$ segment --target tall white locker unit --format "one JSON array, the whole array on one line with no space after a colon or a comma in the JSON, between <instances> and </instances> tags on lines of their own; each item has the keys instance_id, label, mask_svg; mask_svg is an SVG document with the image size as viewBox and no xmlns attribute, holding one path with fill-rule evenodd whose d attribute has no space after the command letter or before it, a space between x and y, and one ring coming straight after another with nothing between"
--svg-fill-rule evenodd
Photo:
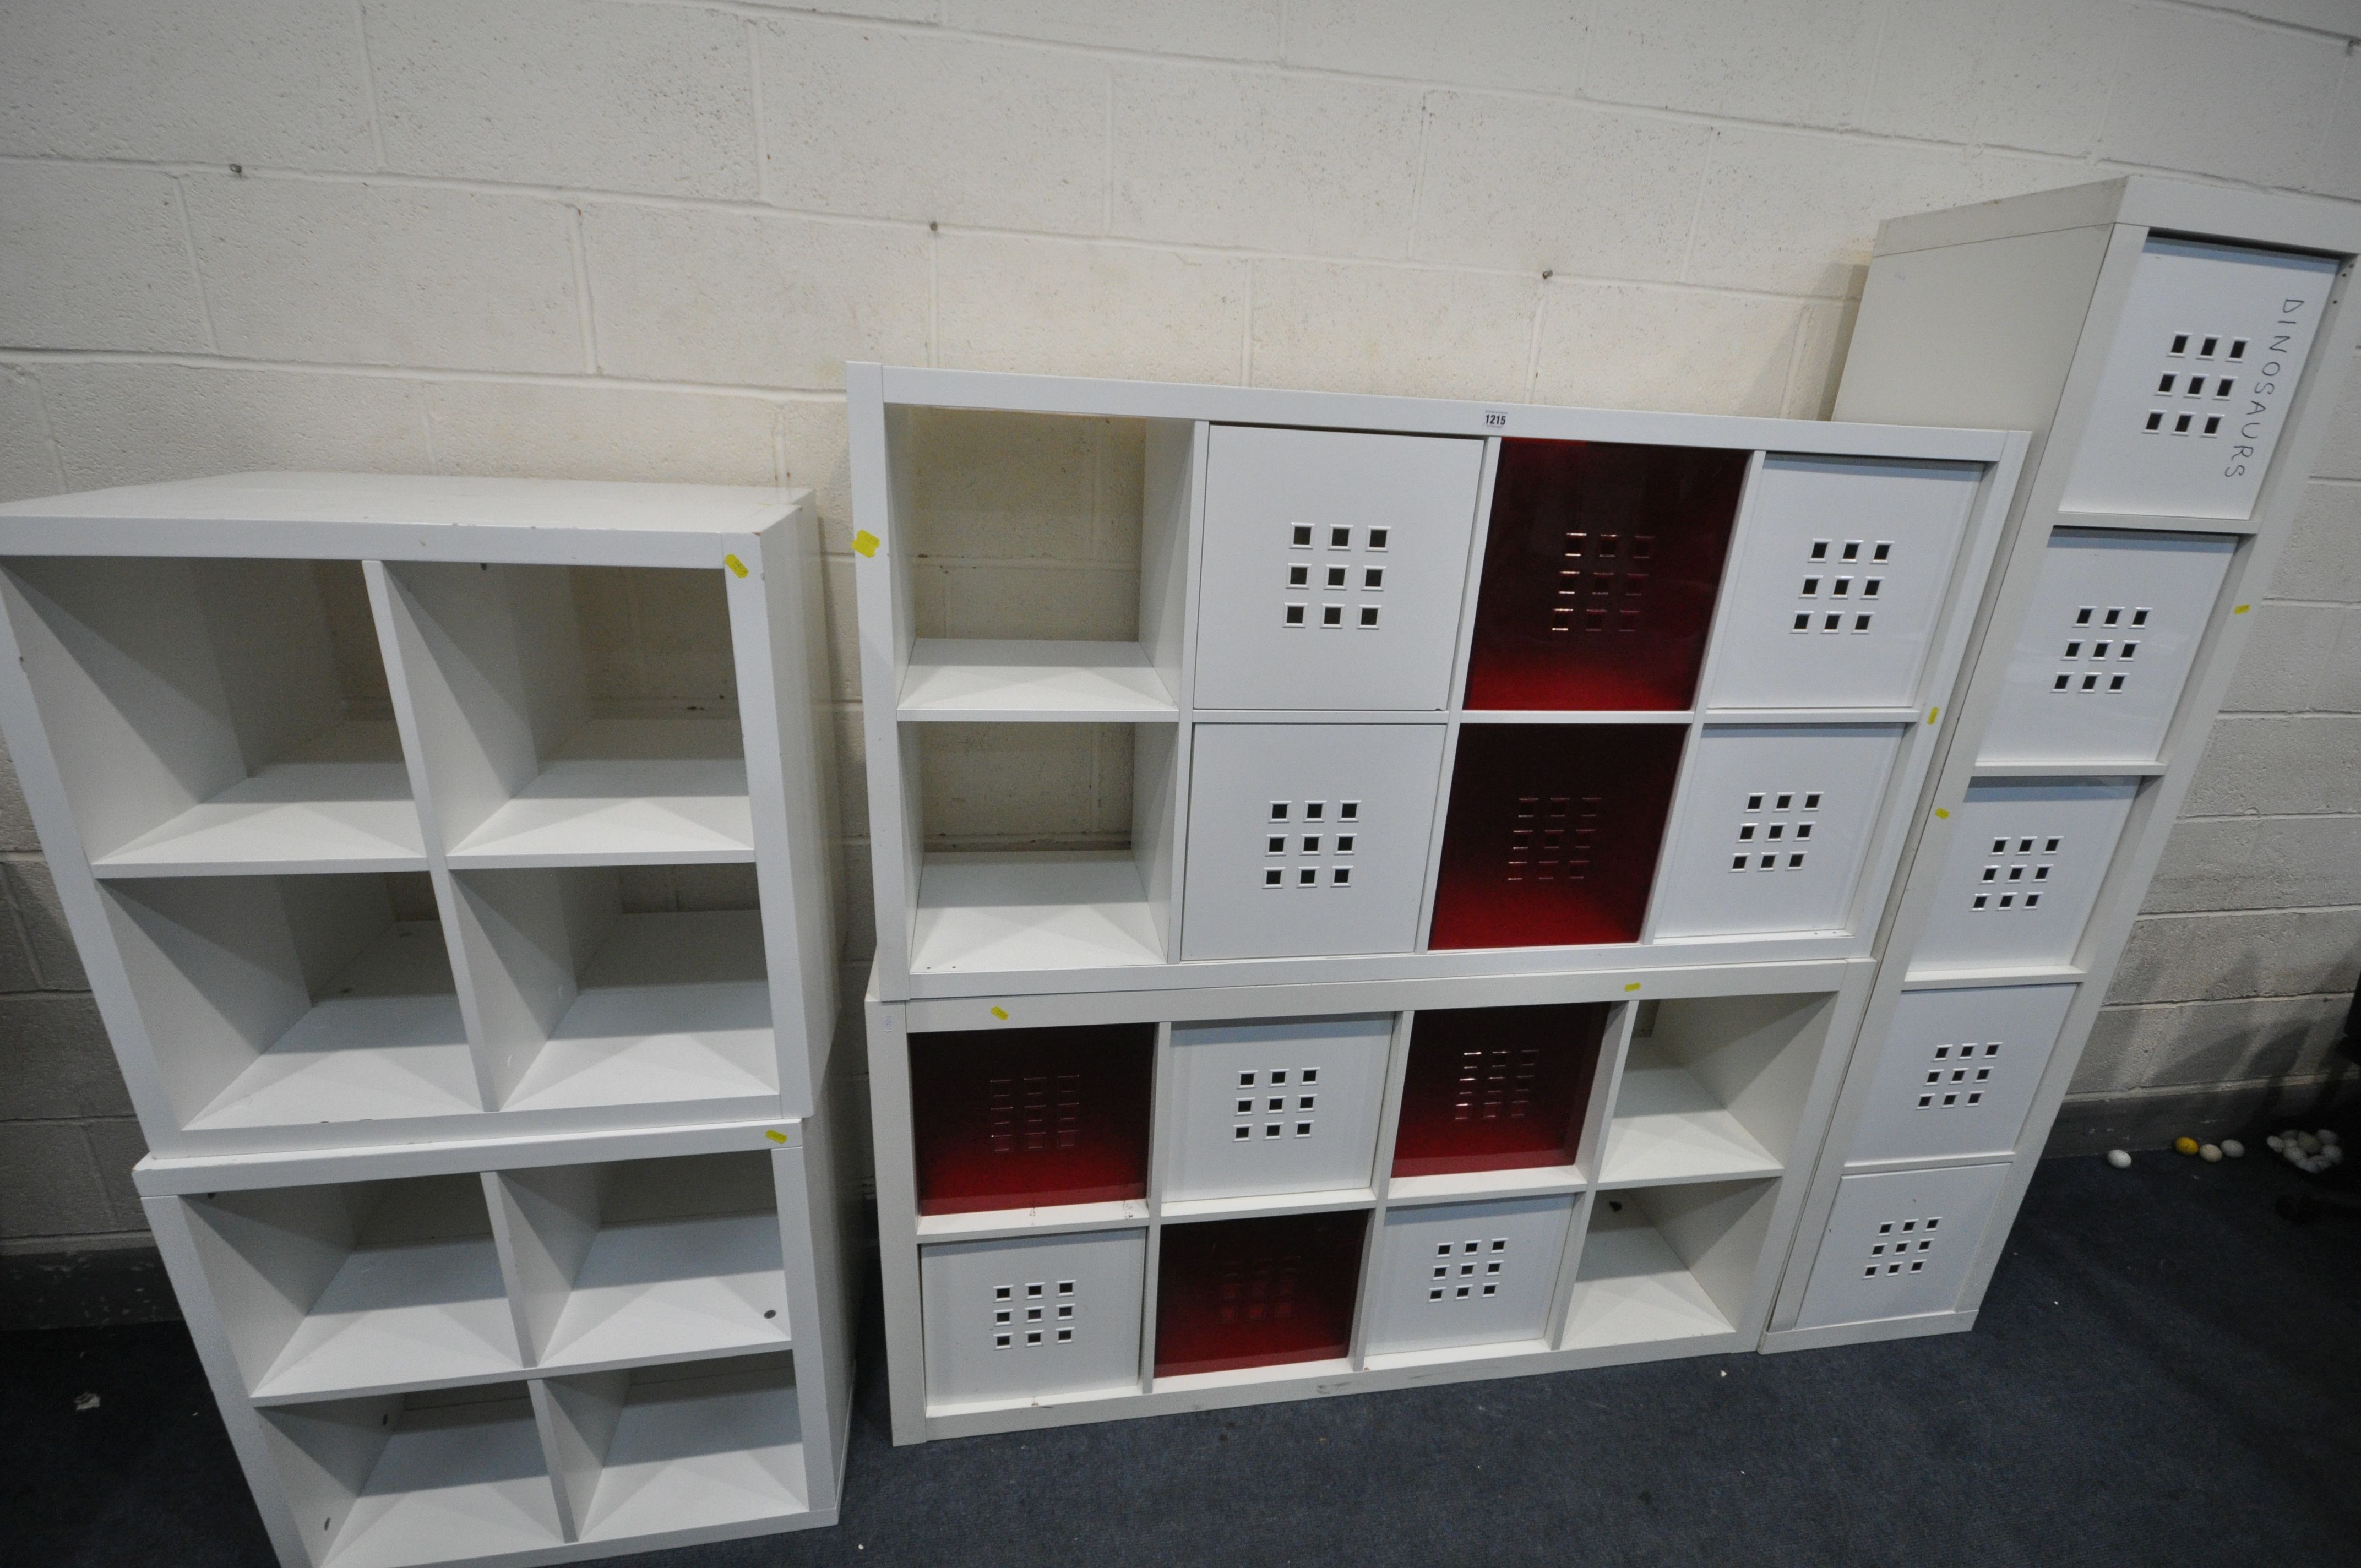
<instances>
[{"instance_id":1,"label":"tall white locker unit","mask_svg":"<svg viewBox=\"0 0 2361 1568\"><path fill-rule=\"evenodd\" d=\"M2026 447L2024 436L851 366L848 369L867 764L879 937L868 1024L895 1437L901 1441L1722 1350L1755 1343L1862 996L1869 953ZM1020 594L961 593L958 514L1015 513L1054 562L1060 536L1005 465L1119 426L1138 461L1103 465L1138 517L1137 540L1064 536L1071 565L1137 560L1137 616L1118 641L1045 641ZM928 818L983 792L1004 818L1014 789L956 773L963 755L1046 756L1010 726L1116 726L1128 750L1129 843L1076 847L1057 824L1006 820L991 853L945 841Z\"/></svg>"},{"instance_id":2,"label":"tall white locker unit","mask_svg":"<svg viewBox=\"0 0 2361 1568\"><path fill-rule=\"evenodd\" d=\"M2180 809L2333 411L2354 350L2357 317L2346 296L2361 222L2352 207L2135 177L1884 224L1836 405L1839 417L2024 426L2035 432L2034 455L1962 678L1935 785L1915 828L1903 893L1765 1345L1777 1350L1969 1329Z\"/></svg>"},{"instance_id":3,"label":"tall white locker unit","mask_svg":"<svg viewBox=\"0 0 2361 1568\"><path fill-rule=\"evenodd\" d=\"M851 1350L829 1075L837 940L816 533L805 491L320 474L251 474L56 497L0 506L0 723L150 1152L134 1175L273 1545L286 1566L563 1562L834 1521L843 1461Z\"/></svg>"}]
</instances>

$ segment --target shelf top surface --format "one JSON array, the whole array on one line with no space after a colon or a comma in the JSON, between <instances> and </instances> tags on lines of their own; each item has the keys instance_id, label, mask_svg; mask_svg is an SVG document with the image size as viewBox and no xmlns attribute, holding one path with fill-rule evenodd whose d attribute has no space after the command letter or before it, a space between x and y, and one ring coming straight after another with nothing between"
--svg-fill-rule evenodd
<instances>
[{"instance_id":1,"label":"shelf top surface","mask_svg":"<svg viewBox=\"0 0 2361 1568\"><path fill-rule=\"evenodd\" d=\"M793 513L809 494L807 490L705 485L308 472L254 472L102 489L0 504L0 552L226 554L251 547L247 533L282 530L515 530L674 538L745 535L761 532ZM329 539L308 547L323 554L339 554Z\"/></svg>"},{"instance_id":2,"label":"shelf top surface","mask_svg":"<svg viewBox=\"0 0 2361 1568\"><path fill-rule=\"evenodd\" d=\"M1760 417L1483 402L1399 396L864 365L848 366L855 380L873 374L888 404L1096 416L1171 419L1476 436L1531 437L1765 450L1782 453L1995 463L2005 455L2011 437L2008 432L1835 422Z\"/></svg>"},{"instance_id":3,"label":"shelf top surface","mask_svg":"<svg viewBox=\"0 0 2361 1568\"><path fill-rule=\"evenodd\" d=\"M1874 253L1878 257L2116 223L2233 242L2346 253L2361 252L2361 218L2348 203L2286 193L2245 191L2148 174L2136 174L1887 220L1881 225Z\"/></svg>"}]
</instances>

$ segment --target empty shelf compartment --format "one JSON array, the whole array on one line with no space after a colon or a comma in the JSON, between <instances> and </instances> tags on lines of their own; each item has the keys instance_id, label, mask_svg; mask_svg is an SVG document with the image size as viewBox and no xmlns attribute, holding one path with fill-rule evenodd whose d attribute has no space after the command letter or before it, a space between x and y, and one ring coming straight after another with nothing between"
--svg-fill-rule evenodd
<instances>
[{"instance_id":1,"label":"empty shelf compartment","mask_svg":"<svg viewBox=\"0 0 2361 1568\"><path fill-rule=\"evenodd\" d=\"M730 593L721 570L405 564L388 570L393 636L407 676L440 830L456 867L751 861L753 846Z\"/></svg>"},{"instance_id":2,"label":"empty shelf compartment","mask_svg":"<svg viewBox=\"0 0 2361 1568\"><path fill-rule=\"evenodd\" d=\"M1754 1288L1777 1183L1759 1181L1604 1191L1594 1196L1567 1320L1565 1348L1577 1349L1644 1343L1732 1332L1745 1316Z\"/></svg>"},{"instance_id":3,"label":"empty shelf compartment","mask_svg":"<svg viewBox=\"0 0 2361 1568\"><path fill-rule=\"evenodd\" d=\"M1610 1186L1776 1175L1784 1168L1821 1058L1831 1000L1823 994L1675 1000L1642 1005L1610 1115L1600 1180Z\"/></svg>"},{"instance_id":4,"label":"empty shelf compartment","mask_svg":"<svg viewBox=\"0 0 2361 1568\"><path fill-rule=\"evenodd\" d=\"M499 1177L499 1190L518 1273L520 1314L540 1368L596 1367L784 1347L790 1339L782 1240L770 1155L752 1150L654 1159L511 1171Z\"/></svg>"},{"instance_id":5,"label":"empty shelf compartment","mask_svg":"<svg viewBox=\"0 0 2361 1568\"><path fill-rule=\"evenodd\" d=\"M807 1511L807 1493L796 1391L790 1355L768 1355L552 1378L544 1385L564 1501L581 1541L616 1541L780 1519Z\"/></svg>"},{"instance_id":6,"label":"empty shelf compartment","mask_svg":"<svg viewBox=\"0 0 2361 1568\"><path fill-rule=\"evenodd\" d=\"M477 1071L462 1018L443 927L424 872L126 880L101 884L101 898L123 956L133 995L177 1111L190 1130L216 1131L468 1114L483 1110Z\"/></svg>"},{"instance_id":7,"label":"empty shelf compartment","mask_svg":"<svg viewBox=\"0 0 2361 1568\"><path fill-rule=\"evenodd\" d=\"M456 875L461 939L481 993L491 1075L502 1108L515 1112L659 1103L726 1114L776 1093L778 1069L763 924L751 865L466 871Z\"/></svg>"},{"instance_id":8,"label":"empty shelf compartment","mask_svg":"<svg viewBox=\"0 0 2361 1568\"><path fill-rule=\"evenodd\" d=\"M526 1387L510 1383L329 1402L264 1411L264 1438L283 1477L289 1508L316 1568L395 1568L459 1560L480 1561L556 1547L565 1540L555 1492Z\"/></svg>"},{"instance_id":9,"label":"empty shelf compartment","mask_svg":"<svg viewBox=\"0 0 2361 1568\"><path fill-rule=\"evenodd\" d=\"M245 1306L224 1319L235 1357L257 1399L269 1401L387 1391L516 1374L522 1362L480 1177L453 1175L225 1192L184 1201L200 1263L217 1299Z\"/></svg>"},{"instance_id":10,"label":"empty shelf compartment","mask_svg":"<svg viewBox=\"0 0 2361 1568\"><path fill-rule=\"evenodd\" d=\"M0 591L86 852L100 877L423 868L423 842L360 565L348 561L17 559L0 568Z\"/></svg>"}]
</instances>

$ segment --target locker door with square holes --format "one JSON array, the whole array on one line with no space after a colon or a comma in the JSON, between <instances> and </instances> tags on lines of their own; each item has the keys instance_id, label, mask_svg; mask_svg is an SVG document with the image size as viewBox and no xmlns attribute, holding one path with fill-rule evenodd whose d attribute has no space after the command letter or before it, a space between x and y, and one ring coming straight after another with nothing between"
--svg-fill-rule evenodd
<instances>
[{"instance_id":1,"label":"locker door with square holes","mask_svg":"<svg viewBox=\"0 0 2361 1568\"><path fill-rule=\"evenodd\" d=\"M2048 543L2023 630L2011 655L2004 688L1980 750L1986 762L2078 761L2142 762L2157 761L2234 553L2233 538L2206 534L2107 532L2059 529Z\"/></svg>"},{"instance_id":2,"label":"locker door with square holes","mask_svg":"<svg viewBox=\"0 0 2361 1568\"><path fill-rule=\"evenodd\" d=\"M1170 1201L1366 1189L1371 1179L1393 1015L1174 1025L1168 1087L1170 1144L1163 1190Z\"/></svg>"},{"instance_id":3,"label":"locker door with square holes","mask_svg":"<svg viewBox=\"0 0 2361 1568\"><path fill-rule=\"evenodd\" d=\"M1792 727L1710 726L1704 730L1677 813L1672 848L1655 898L1658 938L1845 929L1888 781L1906 731L1899 725Z\"/></svg>"},{"instance_id":4,"label":"locker door with square holes","mask_svg":"<svg viewBox=\"0 0 2361 1568\"><path fill-rule=\"evenodd\" d=\"M1402 952L1413 946L1438 787L1444 732L1440 726L1256 723L1198 726L1192 757L1181 954L1188 959Z\"/></svg>"},{"instance_id":5,"label":"locker door with square holes","mask_svg":"<svg viewBox=\"0 0 2361 1568\"><path fill-rule=\"evenodd\" d=\"M2060 504L2068 510L2232 519L2249 517L2338 271L2335 259L2151 236L2144 247Z\"/></svg>"},{"instance_id":6,"label":"locker door with square holes","mask_svg":"<svg viewBox=\"0 0 2361 1568\"><path fill-rule=\"evenodd\" d=\"M931 1402L978 1402L1137 1387L1140 1348L1147 1234L1139 1229L1057 1236L946 1244L922 1248L920 1267L928 1396Z\"/></svg>"},{"instance_id":7,"label":"locker door with square holes","mask_svg":"<svg viewBox=\"0 0 2361 1568\"><path fill-rule=\"evenodd\" d=\"M1852 1164L1938 1157L1959 1157L2002 1155L2013 1152L2073 996L2071 985L1980 986L1905 992L1886 1034L1878 1070L1848 1157Z\"/></svg>"},{"instance_id":8,"label":"locker door with square holes","mask_svg":"<svg viewBox=\"0 0 2361 1568\"><path fill-rule=\"evenodd\" d=\"M1750 490L1737 557L1726 585L1707 699L1710 707L1733 708L1905 707L1913 704L1983 473L1978 466L1773 455L1765 458Z\"/></svg>"},{"instance_id":9,"label":"locker door with square holes","mask_svg":"<svg viewBox=\"0 0 2361 1568\"><path fill-rule=\"evenodd\" d=\"M1508 1201L1441 1204L1391 1209L1385 1217L1374 1275L1367 1348L1371 1354L1537 1340L1543 1336L1573 1211L1571 1195Z\"/></svg>"},{"instance_id":10,"label":"locker door with square holes","mask_svg":"<svg viewBox=\"0 0 2361 1568\"><path fill-rule=\"evenodd\" d=\"M1446 700L1482 465L1483 443L1471 439L1217 425L1210 433L1194 703L1203 709L1439 709Z\"/></svg>"},{"instance_id":11,"label":"locker door with square holes","mask_svg":"<svg viewBox=\"0 0 2361 1568\"><path fill-rule=\"evenodd\" d=\"M1841 1180L1800 1310L1798 1328L1941 1312L1952 1310L2009 1166L2003 1163L1844 1177Z\"/></svg>"},{"instance_id":12,"label":"locker door with square holes","mask_svg":"<svg viewBox=\"0 0 2361 1568\"><path fill-rule=\"evenodd\" d=\"M2029 780L1980 783L1970 787L1957 814L1928 918L1913 959L1913 971L2070 964L2139 787L2128 780Z\"/></svg>"}]
</instances>

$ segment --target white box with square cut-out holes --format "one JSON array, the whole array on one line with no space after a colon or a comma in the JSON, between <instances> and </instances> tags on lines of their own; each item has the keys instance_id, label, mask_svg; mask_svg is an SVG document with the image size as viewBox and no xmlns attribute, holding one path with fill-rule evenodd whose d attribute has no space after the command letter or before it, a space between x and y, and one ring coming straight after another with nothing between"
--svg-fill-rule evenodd
<instances>
[{"instance_id":1,"label":"white box with square cut-out holes","mask_svg":"<svg viewBox=\"0 0 2361 1568\"><path fill-rule=\"evenodd\" d=\"M2072 1000L2073 985L1948 987L1904 992L1879 1051L1880 1065L1847 1158L1853 1165L1932 1157L1967 1157L2013 1152Z\"/></svg>"},{"instance_id":2,"label":"white box with square cut-out holes","mask_svg":"<svg viewBox=\"0 0 2361 1568\"><path fill-rule=\"evenodd\" d=\"M1841 930L1848 925L1856 889L1905 729L1900 725L1716 727L1704 729L1675 812L1672 845L1655 893L1655 934L1661 938Z\"/></svg>"},{"instance_id":3,"label":"white box with square cut-out holes","mask_svg":"<svg viewBox=\"0 0 2361 1568\"><path fill-rule=\"evenodd\" d=\"M1943 1311L1955 1307L1966 1274L1975 1260L1983 1227L2010 1167L2004 1163L1844 1177L1839 1187L1795 1326L1805 1328Z\"/></svg>"},{"instance_id":4,"label":"white box with square cut-out holes","mask_svg":"<svg viewBox=\"0 0 2361 1568\"><path fill-rule=\"evenodd\" d=\"M1913 972L1995 967L2070 964L2139 786L2133 779L1985 781L1971 786L1952 817L1949 843L1927 921L1911 961Z\"/></svg>"},{"instance_id":5,"label":"white box with square cut-out holes","mask_svg":"<svg viewBox=\"0 0 2361 1568\"><path fill-rule=\"evenodd\" d=\"M2150 236L2142 250L2081 441L2064 485L2061 504L2066 510L2230 519L2249 517L2338 273L2334 258Z\"/></svg>"},{"instance_id":6,"label":"white box with square cut-out holes","mask_svg":"<svg viewBox=\"0 0 2361 1568\"><path fill-rule=\"evenodd\" d=\"M1472 439L1215 424L1210 431L1195 682L1195 704L1206 708L1438 709L1445 703L1482 465L1483 443Z\"/></svg>"},{"instance_id":7,"label":"white box with square cut-out holes","mask_svg":"<svg viewBox=\"0 0 2361 1568\"><path fill-rule=\"evenodd\" d=\"M1367 1350L1373 1354L1542 1339L1557 1280L1574 1202L1570 1195L1506 1201L1427 1205L1391 1210L1386 1216L1374 1282Z\"/></svg>"},{"instance_id":8,"label":"white box with square cut-out holes","mask_svg":"<svg viewBox=\"0 0 2361 1568\"><path fill-rule=\"evenodd\" d=\"M1202 725L1195 729L1184 892L1183 957L1191 959L1409 951L1412 948L1438 791L1444 731L1441 725L1299 725L1249 723Z\"/></svg>"},{"instance_id":9,"label":"white box with square cut-out holes","mask_svg":"<svg viewBox=\"0 0 2361 1568\"><path fill-rule=\"evenodd\" d=\"M1915 703L1983 474L1981 466L1773 454L1765 457L1750 482L1739 548L1724 585L1707 695L1708 706L1721 708L1902 707Z\"/></svg>"},{"instance_id":10,"label":"white box with square cut-out holes","mask_svg":"<svg viewBox=\"0 0 2361 1568\"><path fill-rule=\"evenodd\" d=\"M1381 1015L1174 1025L1166 1099L1170 1116L1164 1194L1168 1200L1211 1199L1367 1188L1370 1180L1393 1017Z\"/></svg>"},{"instance_id":11,"label":"white box with square cut-out holes","mask_svg":"<svg viewBox=\"0 0 2361 1568\"><path fill-rule=\"evenodd\" d=\"M2157 760L2236 546L2229 535L2059 530L2049 537L2022 631L2012 652L2003 693L1979 751L1986 762L2078 761L2142 762Z\"/></svg>"},{"instance_id":12,"label":"white box with square cut-out holes","mask_svg":"<svg viewBox=\"0 0 2361 1568\"><path fill-rule=\"evenodd\" d=\"M920 1270L928 1398L934 1403L968 1403L1137 1388L1147 1233L1126 1231L943 1244L922 1248Z\"/></svg>"}]
</instances>

